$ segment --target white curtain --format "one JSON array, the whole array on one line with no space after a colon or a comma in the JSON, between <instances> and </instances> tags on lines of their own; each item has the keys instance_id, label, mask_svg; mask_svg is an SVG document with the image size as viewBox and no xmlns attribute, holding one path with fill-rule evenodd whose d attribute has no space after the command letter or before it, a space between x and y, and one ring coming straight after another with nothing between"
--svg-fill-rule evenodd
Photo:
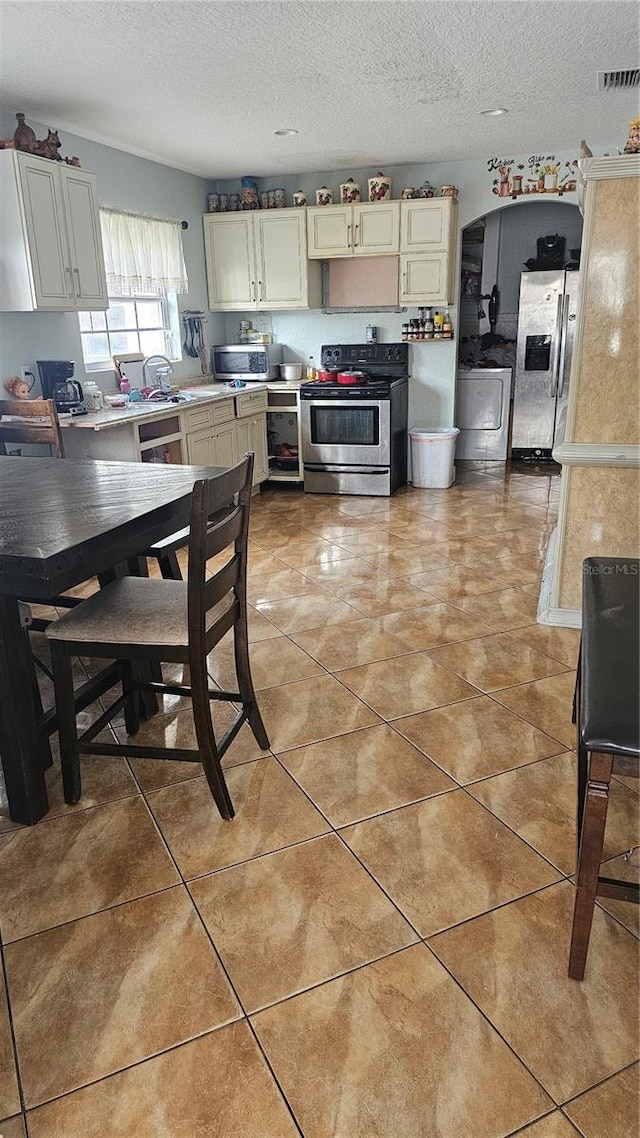
<instances>
[{"instance_id":1,"label":"white curtain","mask_svg":"<svg viewBox=\"0 0 640 1138\"><path fill-rule=\"evenodd\" d=\"M165 296L170 292L183 293L188 292L188 282L183 253L181 222L101 209L100 216L105 261L108 295L117 297L146 295Z\"/></svg>"}]
</instances>

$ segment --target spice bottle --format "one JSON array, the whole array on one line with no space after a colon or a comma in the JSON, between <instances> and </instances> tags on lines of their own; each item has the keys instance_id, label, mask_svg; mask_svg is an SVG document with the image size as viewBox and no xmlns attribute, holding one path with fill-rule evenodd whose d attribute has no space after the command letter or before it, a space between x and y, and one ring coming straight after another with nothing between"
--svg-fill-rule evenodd
<instances>
[{"instance_id":1,"label":"spice bottle","mask_svg":"<svg viewBox=\"0 0 640 1138\"><path fill-rule=\"evenodd\" d=\"M402 341L406 343L409 339L409 323L402 323Z\"/></svg>"},{"instance_id":2,"label":"spice bottle","mask_svg":"<svg viewBox=\"0 0 640 1138\"><path fill-rule=\"evenodd\" d=\"M317 373L313 356L309 356L308 361L306 372L306 377L307 381L314 381L317 377Z\"/></svg>"},{"instance_id":3,"label":"spice bottle","mask_svg":"<svg viewBox=\"0 0 640 1138\"><path fill-rule=\"evenodd\" d=\"M432 340L434 332L434 322L431 308L426 308L424 324L425 340Z\"/></svg>"}]
</instances>

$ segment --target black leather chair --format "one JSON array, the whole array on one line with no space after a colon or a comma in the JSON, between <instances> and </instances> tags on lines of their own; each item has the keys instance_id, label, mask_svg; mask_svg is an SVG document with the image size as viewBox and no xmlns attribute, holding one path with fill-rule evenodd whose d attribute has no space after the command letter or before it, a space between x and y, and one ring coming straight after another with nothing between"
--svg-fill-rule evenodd
<instances>
[{"instance_id":1,"label":"black leather chair","mask_svg":"<svg viewBox=\"0 0 640 1138\"><path fill-rule=\"evenodd\" d=\"M600 875L611 776L614 771L639 777L640 762L640 560L627 558L587 558L583 564L582 636L574 710L577 721L578 751L578 855L577 888L570 950L569 977L582 981L584 975L596 896L601 896L639 903L640 890L637 884Z\"/></svg>"}]
</instances>

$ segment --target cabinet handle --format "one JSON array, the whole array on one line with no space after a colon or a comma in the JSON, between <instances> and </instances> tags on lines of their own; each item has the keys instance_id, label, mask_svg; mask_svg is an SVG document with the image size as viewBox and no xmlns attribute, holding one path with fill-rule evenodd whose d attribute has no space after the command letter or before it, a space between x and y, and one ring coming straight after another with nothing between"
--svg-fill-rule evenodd
<instances>
[{"instance_id":1,"label":"cabinet handle","mask_svg":"<svg viewBox=\"0 0 640 1138\"><path fill-rule=\"evenodd\" d=\"M359 224L356 224L355 229L355 233L354 246L358 246L358 234Z\"/></svg>"},{"instance_id":2,"label":"cabinet handle","mask_svg":"<svg viewBox=\"0 0 640 1138\"><path fill-rule=\"evenodd\" d=\"M258 284L258 294L257 301L260 302L262 301L262 283L259 279Z\"/></svg>"},{"instance_id":3,"label":"cabinet handle","mask_svg":"<svg viewBox=\"0 0 640 1138\"><path fill-rule=\"evenodd\" d=\"M351 244L351 226L350 222L347 226L347 245L350 246Z\"/></svg>"},{"instance_id":4,"label":"cabinet handle","mask_svg":"<svg viewBox=\"0 0 640 1138\"><path fill-rule=\"evenodd\" d=\"M76 266L73 270L76 277L77 285L77 295L79 298L82 294L80 275L79 269Z\"/></svg>"},{"instance_id":5,"label":"cabinet handle","mask_svg":"<svg viewBox=\"0 0 640 1138\"><path fill-rule=\"evenodd\" d=\"M256 301L255 286L255 281L252 280L250 283L251 287L251 298L254 303Z\"/></svg>"},{"instance_id":6,"label":"cabinet handle","mask_svg":"<svg viewBox=\"0 0 640 1138\"><path fill-rule=\"evenodd\" d=\"M73 276L73 272L70 266L65 269L65 273L69 275L69 284L68 293L73 299L74 293Z\"/></svg>"}]
</instances>

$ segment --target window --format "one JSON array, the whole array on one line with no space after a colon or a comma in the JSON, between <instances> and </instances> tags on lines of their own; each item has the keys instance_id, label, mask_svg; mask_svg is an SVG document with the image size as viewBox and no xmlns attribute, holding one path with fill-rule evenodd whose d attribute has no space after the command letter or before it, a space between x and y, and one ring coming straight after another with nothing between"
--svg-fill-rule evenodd
<instances>
[{"instance_id":1,"label":"window","mask_svg":"<svg viewBox=\"0 0 640 1138\"><path fill-rule=\"evenodd\" d=\"M112 356L139 352L144 356L159 353L175 360L181 359L177 294L189 291L183 252L180 222L101 208L100 219L110 306L107 312L81 312L79 316L82 348L86 371L108 370L113 367Z\"/></svg>"},{"instance_id":2,"label":"window","mask_svg":"<svg viewBox=\"0 0 640 1138\"><path fill-rule=\"evenodd\" d=\"M178 346L178 320L177 299L175 293L164 297L119 298L110 296L110 308L105 312L79 312L79 318L84 365L87 371L107 370L113 368L112 356L138 352L146 356L158 353L175 360L180 358Z\"/></svg>"}]
</instances>

